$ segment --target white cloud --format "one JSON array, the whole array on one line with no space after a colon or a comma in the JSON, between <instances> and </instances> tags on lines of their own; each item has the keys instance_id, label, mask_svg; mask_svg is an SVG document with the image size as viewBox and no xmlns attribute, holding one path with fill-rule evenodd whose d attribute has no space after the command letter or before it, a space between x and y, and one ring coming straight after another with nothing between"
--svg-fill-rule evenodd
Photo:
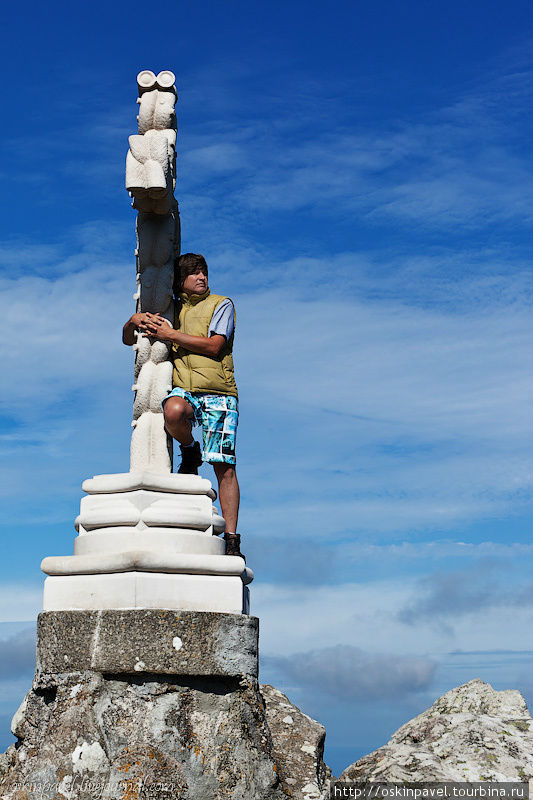
<instances>
[{"instance_id":1,"label":"white cloud","mask_svg":"<svg viewBox=\"0 0 533 800\"><path fill-rule=\"evenodd\" d=\"M426 576L415 582L412 598L398 611L398 619L408 624L415 624L422 620L451 626L462 617L475 615L479 612L499 608L503 610L517 607L531 610L533 606L533 584L523 581L515 570L500 561L484 559L459 570L440 571Z\"/></svg>"},{"instance_id":2,"label":"white cloud","mask_svg":"<svg viewBox=\"0 0 533 800\"><path fill-rule=\"evenodd\" d=\"M444 107L427 112L424 120L390 120L376 129L359 125L357 134L353 132L353 120L340 103L329 110L336 120L335 130L317 128L315 118L303 109L278 126L269 125L268 114L244 125L239 118L234 126L211 120L209 127L192 136L180 159L184 193L189 196L198 190L198 183L209 181L209 194L221 193L224 209L230 208L234 216L253 213L289 213L304 209L329 217L343 214L364 216L367 224L371 221L386 222L392 218L411 225L466 230L499 222L528 223L533 213L532 201L523 188L531 182L531 170L522 150L516 146L516 130L526 121L522 110L530 103L523 90L526 75L509 70L501 72ZM219 177L218 185L210 181L215 172Z\"/></svg>"},{"instance_id":3,"label":"white cloud","mask_svg":"<svg viewBox=\"0 0 533 800\"><path fill-rule=\"evenodd\" d=\"M392 294L369 299L367 266L358 254L345 254L328 264L336 291L327 294L309 275L328 274L320 259L277 265L275 281L288 286L235 295L238 312L236 359L241 396L241 455L245 467L243 521L255 530L274 526L296 537L303 524L309 532L351 530L399 531L450 526L488 514L513 512L530 499L533 470L529 400L533 391L529 310L515 300L511 278L507 282L508 297L501 299L497 282L492 291L486 286L479 301L467 281L461 281L465 299L460 310L447 306L410 305ZM3 353L3 374L10 389L3 398L3 412L20 422L0 440L5 454L21 444L38 450L72 441L75 429L86 430L90 420L110 447L118 441L127 464L127 430L131 393L131 352L120 343L122 323L132 310L133 265L113 259L118 243L112 239L85 254L92 266L71 272L60 260L55 278L26 275L1 281L7 306L1 322L3 339L11 344ZM351 260L367 282L363 298L353 291L353 277L346 295L341 291ZM87 248L94 237L93 224L77 233ZM9 483L18 479L16 456L11 462ZM233 265L227 280L234 285L241 265ZM119 409L125 420L118 436L116 420Z\"/></svg>"},{"instance_id":4,"label":"white cloud","mask_svg":"<svg viewBox=\"0 0 533 800\"><path fill-rule=\"evenodd\" d=\"M416 625L402 624L396 613L416 597L417 585L399 576L394 580L379 580L378 576L363 583L344 582L333 585L298 586L267 584L256 580L252 586L252 613L261 618L261 650L263 655L285 657L296 653L331 647L341 644L356 647L372 643L373 652L384 654L392 652L407 656L426 656L438 660L442 654L453 650L533 649L532 606L492 607L489 615L484 607L473 608L471 613L457 616L453 621L453 626L435 625L432 619L419 619Z\"/></svg>"},{"instance_id":5,"label":"white cloud","mask_svg":"<svg viewBox=\"0 0 533 800\"><path fill-rule=\"evenodd\" d=\"M43 585L27 585L23 583L5 582L0 586L0 622L10 621L17 621L26 622L30 620L35 619L42 609Z\"/></svg>"},{"instance_id":6,"label":"white cloud","mask_svg":"<svg viewBox=\"0 0 533 800\"><path fill-rule=\"evenodd\" d=\"M298 536L300 530L364 529L391 530L452 525L458 521L513 510L531 498L532 480L530 398L533 392L529 313L520 307L471 307L468 312L414 307L394 301L363 301L346 297L301 300L294 296L273 291L239 299L238 364L243 397L253 408L251 427L269 426L255 448L252 476L263 488L254 501L254 513L279 529L288 514L295 522L287 527L288 535ZM282 462L272 469L281 448Z\"/></svg>"},{"instance_id":7,"label":"white cloud","mask_svg":"<svg viewBox=\"0 0 533 800\"><path fill-rule=\"evenodd\" d=\"M337 645L272 659L272 666L277 667L288 680L294 680L301 686L308 687L341 699L346 702L357 700L369 701L382 700L401 697L428 689L433 680L436 664L426 657L406 656L389 653L374 654L349 645Z\"/></svg>"},{"instance_id":8,"label":"white cloud","mask_svg":"<svg viewBox=\"0 0 533 800\"><path fill-rule=\"evenodd\" d=\"M4 410L16 416L26 416L29 405L39 403L40 411L75 391L80 391L116 380L117 364L123 366L127 354L120 340L122 325L133 306L131 295L135 286L134 277L127 284L127 274L122 265L101 263L97 266L54 278L46 278L30 275L0 280L5 306L0 325L1 334L9 346L2 352L2 372L11 390L1 399Z\"/></svg>"},{"instance_id":9,"label":"white cloud","mask_svg":"<svg viewBox=\"0 0 533 800\"><path fill-rule=\"evenodd\" d=\"M2 649L0 657L0 680L19 678L20 674L27 674L31 676L35 667L36 632L34 625L2 640Z\"/></svg>"}]
</instances>

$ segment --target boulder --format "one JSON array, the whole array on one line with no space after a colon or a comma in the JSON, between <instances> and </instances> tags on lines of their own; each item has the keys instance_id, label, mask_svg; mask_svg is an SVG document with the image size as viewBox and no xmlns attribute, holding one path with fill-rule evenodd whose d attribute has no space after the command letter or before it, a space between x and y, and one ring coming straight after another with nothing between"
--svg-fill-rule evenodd
<instances>
[{"instance_id":1,"label":"boulder","mask_svg":"<svg viewBox=\"0 0 533 800\"><path fill-rule=\"evenodd\" d=\"M210 676L135 674L107 674L90 670L58 674L40 673L13 719L12 729L18 740L0 759L0 796L5 800L26 800L37 796L45 800L157 800L164 799L241 800L319 800L327 796L325 786L327 770L322 759L325 729L294 707L285 696L270 686L260 687L252 676Z\"/></svg>"},{"instance_id":2,"label":"boulder","mask_svg":"<svg viewBox=\"0 0 533 800\"><path fill-rule=\"evenodd\" d=\"M516 690L495 691L490 685L479 679L475 679L446 693L427 710L404 725L395 733L387 744L349 766L340 777L340 781L377 781L390 782L459 781L463 782L494 781L504 782L527 781L533 776L533 720L522 695Z\"/></svg>"},{"instance_id":3,"label":"boulder","mask_svg":"<svg viewBox=\"0 0 533 800\"><path fill-rule=\"evenodd\" d=\"M272 737L274 758L276 762L282 790L287 796L296 800L320 800L329 796L327 787L331 772L323 760L324 745L326 733L325 728L293 705L283 693L270 685L260 685L261 693L265 701L266 718Z\"/></svg>"}]
</instances>

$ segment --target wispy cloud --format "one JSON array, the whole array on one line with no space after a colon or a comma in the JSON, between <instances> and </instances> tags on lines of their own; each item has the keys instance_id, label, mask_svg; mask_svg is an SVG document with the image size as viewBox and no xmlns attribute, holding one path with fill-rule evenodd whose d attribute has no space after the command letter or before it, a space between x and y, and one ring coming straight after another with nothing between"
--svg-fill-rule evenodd
<instances>
[{"instance_id":1,"label":"wispy cloud","mask_svg":"<svg viewBox=\"0 0 533 800\"><path fill-rule=\"evenodd\" d=\"M0 623L5 622L14 622L18 621L23 622L37 618L38 613L42 610L42 583L31 584L24 582L9 581L4 579L0 588Z\"/></svg>"},{"instance_id":2,"label":"wispy cloud","mask_svg":"<svg viewBox=\"0 0 533 800\"><path fill-rule=\"evenodd\" d=\"M424 577L417 582L415 598L409 601L398 613L399 620L410 625L415 624L423 620L450 626L464 615L476 615L481 611L497 608L506 609L517 607L524 609L533 608L533 583L525 582L508 563L504 565L498 561L486 559L473 564L464 569L445 572L441 571Z\"/></svg>"},{"instance_id":3,"label":"wispy cloud","mask_svg":"<svg viewBox=\"0 0 533 800\"><path fill-rule=\"evenodd\" d=\"M389 579L381 579L379 571L358 582L354 580L323 585L308 586L267 583L259 579L252 592L252 612L261 618L262 655L286 655L335 646L340 643L356 647L371 641L375 651L428 657L443 660L440 655L453 648L467 650L516 649L517 643L524 649L533 649L531 592L527 580L521 577L514 602L510 596L513 590L508 590L506 602L483 602L488 581L475 582L470 592L464 573L461 599L455 603L456 612L439 616L426 607L415 623L399 620L398 611L407 608L416 608L416 600L423 590L418 581L406 577L399 566L397 574ZM502 586L495 581L494 594L496 598ZM454 602L452 598L446 608L451 609ZM468 605L472 598L474 603L470 611ZM424 592L421 606L426 596Z\"/></svg>"},{"instance_id":4,"label":"wispy cloud","mask_svg":"<svg viewBox=\"0 0 533 800\"><path fill-rule=\"evenodd\" d=\"M401 697L427 689L434 676L436 664L427 658L386 653L370 653L349 645L339 645L332 647L318 649L285 657L270 658L271 664L281 670L285 677L301 686L306 686L349 702L355 700L382 700Z\"/></svg>"},{"instance_id":5,"label":"wispy cloud","mask_svg":"<svg viewBox=\"0 0 533 800\"><path fill-rule=\"evenodd\" d=\"M309 110L278 127L257 118L254 122L221 131L218 123L196 135L182 155L182 171L185 193L194 195L199 182L210 182L210 193L221 191L228 205L239 215L246 206L264 213L315 210L327 218L342 211L365 216L367 223L395 219L405 223L440 228L454 226L464 231L500 223L527 224L533 213L532 199L523 189L531 182L531 171L524 152L516 144L516 127L527 123L519 116L524 104L524 73L510 71L492 76L492 81L471 89L453 103L428 113L424 119L397 120L375 130L360 126L360 132L353 134L353 120L346 119L346 107L335 107L336 129L318 130L309 138ZM214 171L227 173L224 181L218 187L210 181ZM506 101L503 114L501 100L504 84Z\"/></svg>"},{"instance_id":6,"label":"wispy cloud","mask_svg":"<svg viewBox=\"0 0 533 800\"><path fill-rule=\"evenodd\" d=\"M11 637L2 640L2 648L0 658L0 680L18 678L22 675L32 676L35 666L36 631L34 626L32 626L11 636Z\"/></svg>"},{"instance_id":7,"label":"wispy cloud","mask_svg":"<svg viewBox=\"0 0 533 800\"><path fill-rule=\"evenodd\" d=\"M284 275L290 289L258 287L235 295L238 313L236 357L242 401L240 436L245 488L244 521L251 529L281 527L293 538L303 524L311 536L327 529L331 538L348 532L438 529L488 514L512 512L530 502L533 468L527 398L533 393L529 309L516 299L512 278L507 280L508 297L486 287L479 300L466 280L462 282L466 300L461 308L412 304L392 293L372 298L368 273L354 254L354 270L366 280L363 298L353 288L354 276L345 295L324 296L320 280L331 266L316 259L307 264L279 262L271 279L281 286ZM112 443L119 409L123 417L123 460L127 463L127 432L131 393L131 353L119 341L122 323L132 311L133 265L119 255L122 241L103 231L92 249L96 225L82 226L77 235L91 266L57 261L57 273L47 276L29 274L1 280L7 307L2 319L2 334L12 345L3 354L3 374L11 390L3 397L3 412L11 423L2 444L5 450L16 441L34 449L72 440L75 429L86 430L89 418ZM219 281L222 285L238 283L239 265ZM341 277L350 265L347 253L338 262ZM272 449L273 433L280 447Z\"/></svg>"}]
</instances>

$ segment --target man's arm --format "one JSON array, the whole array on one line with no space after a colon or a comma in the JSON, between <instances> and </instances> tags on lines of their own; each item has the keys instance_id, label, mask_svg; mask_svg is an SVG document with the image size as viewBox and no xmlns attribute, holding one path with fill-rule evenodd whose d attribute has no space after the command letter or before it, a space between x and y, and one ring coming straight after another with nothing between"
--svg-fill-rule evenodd
<instances>
[{"instance_id":1,"label":"man's arm","mask_svg":"<svg viewBox=\"0 0 533 800\"><path fill-rule=\"evenodd\" d=\"M133 345L135 342L135 331L142 329L142 326L146 325L152 315L143 312L133 314L123 327L122 342L129 346Z\"/></svg>"},{"instance_id":2,"label":"man's arm","mask_svg":"<svg viewBox=\"0 0 533 800\"><path fill-rule=\"evenodd\" d=\"M138 324L138 328L146 335L150 337L176 344L192 352L214 358L217 358L226 340L225 336L218 334L214 334L208 337L193 336L174 329L165 318L159 315L146 314L147 320L144 320Z\"/></svg>"}]
</instances>

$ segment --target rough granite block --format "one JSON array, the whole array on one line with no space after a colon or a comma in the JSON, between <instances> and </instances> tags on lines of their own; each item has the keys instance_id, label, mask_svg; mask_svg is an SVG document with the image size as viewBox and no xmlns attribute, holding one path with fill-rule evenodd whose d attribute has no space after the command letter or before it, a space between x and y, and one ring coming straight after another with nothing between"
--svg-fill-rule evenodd
<instances>
[{"instance_id":1,"label":"rough granite block","mask_svg":"<svg viewBox=\"0 0 533 800\"><path fill-rule=\"evenodd\" d=\"M258 618L243 615L210 612L133 609L128 610L76 611L54 611L41 613L38 619L37 672L41 674L91 670L102 673L121 674L149 673L153 674L232 677L245 675L258 677Z\"/></svg>"}]
</instances>

